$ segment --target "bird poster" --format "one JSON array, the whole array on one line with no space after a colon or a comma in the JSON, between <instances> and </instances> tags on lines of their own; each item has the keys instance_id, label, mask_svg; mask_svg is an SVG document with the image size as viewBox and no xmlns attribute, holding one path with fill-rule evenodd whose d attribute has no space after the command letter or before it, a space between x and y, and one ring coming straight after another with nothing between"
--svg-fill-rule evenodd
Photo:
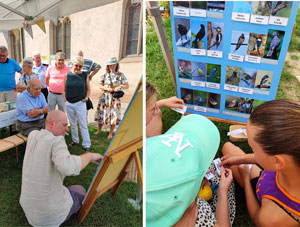
<instances>
[{"instance_id":1,"label":"bird poster","mask_svg":"<svg viewBox=\"0 0 300 227\"><path fill-rule=\"evenodd\" d=\"M209 21L211 22L207 22L207 50L223 51L223 43L224 23L214 22Z\"/></svg>"},{"instance_id":2,"label":"bird poster","mask_svg":"<svg viewBox=\"0 0 300 227\"><path fill-rule=\"evenodd\" d=\"M254 88L262 90L270 90L273 76L273 72L271 71L258 70L257 73L256 79L255 83Z\"/></svg>"},{"instance_id":3,"label":"bird poster","mask_svg":"<svg viewBox=\"0 0 300 227\"><path fill-rule=\"evenodd\" d=\"M256 80L257 70L252 68L242 68L241 77L239 86L242 87L250 88L254 88L255 80Z\"/></svg>"},{"instance_id":4,"label":"bird poster","mask_svg":"<svg viewBox=\"0 0 300 227\"><path fill-rule=\"evenodd\" d=\"M205 21L193 20L192 19L190 23L191 27L192 44L192 48L199 49L207 49L207 39L206 32L207 22Z\"/></svg>"},{"instance_id":5,"label":"bird poster","mask_svg":"<svg viewBox=\"0 0 300 227\"><path fill-rule=\"evenodd\" d=\"M193 80L202 81L206 81L206 74L207 76L206 69L206 63L198 62L194 62L193 60L192 65L192 78Z\"/></svg>"},{"instance_id":6,"label":"bird poster","mask_svg":"<svg viewBox=\"0 0 300 227\"><path fill-rule=\"evenodd\" d=\"M199 106L206 107L207 105L207 92L202 91L194 90L194 105Z\"/></svg>"},{"instance_id":7,"label":"bird poster","mask_svg":"<svg viewBox=\"0 0 300 227\"><path fill-rule=\"evenodd\" d=\"M231 44L230 53L233 54L237 55L244 56L247 54L248 43L249 39L249 34L251 33L242 31L237 31L233 30L232 32L231 39Z\"/></svg>"},{"instance_id":8,"label":"bird poster","mask_svg":"<svg viewBox=\"0 0 300 227\"><path fill-rule=\"evenodd\" d=\"M227 66L226 69L226 79L225 83L228 84L238 86L240 81L242 68L240 67L231 66Z\"/></svg>"},{"instance_id":9,"label":"bird poster","mask_svg":"<svg viewBox=\"0 0 300 227\"><path fill-rule=\"evenodd\" d=\"M250 33L249 38L247 53L247 55L250 55L259 57L263 57L263 55L265 48L266 43L267 35L264 34Z\"/></svg>"},{"instance_id":10,"label":"bird poster","mask_svg":"<svg viewBox=\"0 0 300 227\"><path fill-rule=\"evenodd\" d=\"M230 122L231 121L247 123L250 115L255 108L263 102L275 99L291 37L300 2L295 1L170 1L172 38L177 88L178 97L183 99L187 108L187 113L200 114Z\"/></svg>"},{"instance_id":11,"label":"bird poster","mask_svg":"<svg viewBox=\"0 0 300 227\"><path fill-rule=\"evenodd\" d=\"M285 33L284 31L269 29L268 32L266 44L263 58L267 58L275 60L278 60L279 58L280 53L282 45L284 38Z\"/></svg>"},{"instance_id":12,"label":"bird poster","mask_svg":"<svg viewBox=\"0 0 300 227\"><path fill-rule=\"evenodd\" d=\"M193 104L193 90L189 89L181 88L181 99L183 99L184 103L187 104Z\"/></svg>"},{"instance_id":13,"label":"bird poster","mask_svg":"<svg viewBox=\"0 0 300 227\"><path fill-rule=\"evenodd\" d=\"M207 81L213 83L218 83L218 84L220 83L221 73L221 65L215 64L207 64Z\"/></svg>"},{"instance_id":14,"label":"bird poster","mask_svg":"<svg viewBox=\"0 0 300 227\"><path fill-rule=\"evenodd\" d=\"M176 32L175 30L176 44L179 47L191 48L191 36L190 21L189 19L175 18L175 22Z\"/></svg>"},{"instance_id":15,"label":"bird poster","mask_svg":"<svg viewBox=\"0 0 300 227\"><path fill-rule=\"evenodd\" d=\"M177 62L178 76L181 78L192 79L192 66L191 61L182 60L178 59Z\"/></svg>"}]
</instances>

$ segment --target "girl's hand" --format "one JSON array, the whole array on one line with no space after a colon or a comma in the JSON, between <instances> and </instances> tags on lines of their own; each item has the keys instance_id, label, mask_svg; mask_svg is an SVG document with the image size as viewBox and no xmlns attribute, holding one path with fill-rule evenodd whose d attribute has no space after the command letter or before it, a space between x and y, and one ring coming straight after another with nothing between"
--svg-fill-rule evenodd
<instances>
[{"instance_id":1,"label":"girl's hand","mask_svg":"<svg viewBox=\"0 0 300 227\"><path fill-rule=\"evenodd\" d=\"M183 100L178 98L175 96L173 96L173 97L165 99L159 100L157 103L159 107L165 106L171 108L183 108L184 102Z\"/></svg>"},{"instance_id":2,"label":"girl's hand","mask_svg":"<svg viewBox=\"0 0 300 227\"><path fill-rule=\"evenodd\" d=\"M237 165L242 164L241 159L241 155L226 155L222 157L221 158L221 163L219 165L224 167L229 168L233 165Z\"/></svg>"},{"instance_id":3,"label":"girl's hand","mask_svg":"<svg viewBox=\"0 0 300 227\"><path fill-rule=\"evenodd\" d=\"M233 179L232 172L230 169L226 168L220 168L221 172L221 174L219 186L219 190L223 192L224 192L228 193L227 192L231 184Z\"/></svg>"}]
</instances>

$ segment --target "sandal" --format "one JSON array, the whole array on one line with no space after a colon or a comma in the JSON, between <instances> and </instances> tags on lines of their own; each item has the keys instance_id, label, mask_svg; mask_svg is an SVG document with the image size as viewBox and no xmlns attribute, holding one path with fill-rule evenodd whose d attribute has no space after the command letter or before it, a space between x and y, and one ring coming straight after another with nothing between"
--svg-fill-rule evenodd
<instances>
[{"instance_id":1,"label":"sandal","mask_svg":"<svg viewBox=\"0 0 300 227\"><path fill-rule=\"evenodd\" d=\"M68 147L72 147L76 145L77 145L79 144L72 141L68 146Z\"/></svg>"},{"instance_id":2,"label":"sandal","mask_svg":"<svg viewBox=\"0 0 300 227\"><path fill-rule=\"evenodd\" d=\"M85 152L90 152L90 148L84 148L85 150Z\"/></svg>"}]
</instances>

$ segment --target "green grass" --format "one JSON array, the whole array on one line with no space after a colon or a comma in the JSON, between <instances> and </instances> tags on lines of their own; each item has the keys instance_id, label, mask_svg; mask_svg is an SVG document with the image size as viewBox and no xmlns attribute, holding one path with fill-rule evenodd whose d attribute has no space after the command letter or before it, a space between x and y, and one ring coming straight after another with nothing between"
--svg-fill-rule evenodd
<instances>
[{"instance_id":1,"label":"green grass","mask_svg":"<svg viewBox=\"0 0 300 227\"><path fill-rule=\"evenodd\" d=\"M80 225L76 222L76 215L73 215L70 220L63 224L63 226L138 226L142 226L142 209L136 211L128 201L128 198L136 199L137 184L130 182L123 182L117 193L113 196L108 192L99 197L95 202L83 223ZM30 226L19 203L22 175L22 165L25 149L25 145L19 146L19 161L18 166L16 163L15 150L13 149L0 153L0 208L1 212L0 221L0 226ZM69 186L75 184L79 184L88 189L89 186L93 178L97 168L96 164L91 163L82 171L79 176L66 177L64 181L64 186ZM93 127L89 127L92 145L91 152L96 152L103 155L108 147L110 141L106 139L108 133L102 133L96 137L93 133L97 130ZM85 150L80 146L75 146L70 149L70 153L78 155L83 154ZM67 135L66 140L67 144L71 142L71 137Z\"/></svg>"},{"instance_id":2,"label":"green grass","mask_svg":"<svg viewBox=\"0 0 300 227\"><path fill-rule=\"evenodd\" d=\"M291 59L294 60L299 60L300 57L296 55L291 55Z\"/></svg>"},{"instance_id":3,"label":"green grass","mask_svg":"<svg viewBox=\"0 0 300 227\"><path fill-rule=\"evenodd\" d=\"M173 86L170 77L158 40L157 36L152 26L152 22L148 20L147 34L146 39L146 79L154 85L160 92L158 99L167 98L176 95L176 90ZM299 85L296 79L289 69L289 63L286 62L283 69L277 93L276 99L292 98L286 91L293 88L297 90L298 94L300 94ZM244 191L236 184L236 200L237 204L236 211L236 217L233 226L254 226L248 214L245 200ZM167 131L171 126L179 120L181 115L167 108L162 108L163 122L163 133ZM216 157L221 157L221 149L226 142L229 141L227 134L230 124L217 122L214 122L218 128L220 133L221 139L220 145ZM296 27L295 34L292 38L289 50L300 50L300 18L298 10L297 20L298 26ZM172 48L172 38L170 24L170 19L164 19L164 25L170 47ZM234 143L247 153L253 152L252 151L247 142Z\"/></svg>"}]
</instances>

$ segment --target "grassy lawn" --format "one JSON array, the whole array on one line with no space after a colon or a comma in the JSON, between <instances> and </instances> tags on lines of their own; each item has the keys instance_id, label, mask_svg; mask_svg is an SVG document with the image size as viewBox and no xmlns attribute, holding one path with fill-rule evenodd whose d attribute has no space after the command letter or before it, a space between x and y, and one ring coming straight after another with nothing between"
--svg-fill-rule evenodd
<instances>
[{"instance_id":1,"label":"grassy lawn","mask_svg":"<svg viewBox=\"0 0 300 227\"><path fill-rule=\"evenodd\" d=\"M136 211L128 201L128 198L136 199L137 184L130 182L123 182L118 192L113 196L108 192L97 199L81 226L142 226L142 209ZM13 149L4 152L0 154L0 208L1 212L0 221L0 226L30 226L19 203L22 174L22 162L24 156L25 146L23 145L19 147L19 165L16 164L15 150ZM75 184L82 184L87 190L97 169L97 164L90 163L79 175L80 176L66 177L64 181L64 186L69 186ZM91 152L96 152L103 155L109 145L110 141L106 139L108 132L104 132L97 136L93 134L96 130L94 127L89 127L92 145ZM80 146L75 146L70 149L70 153L78 155L83 154L85 150ZM73 215L69 221L63 224L63 226L80 226L76 221L76 215ZM71 141L71 137L66 135L66 140L67 144Z\"/></svg>"},{"instance_id":2,"label":"grassy lawn","mask_svg":"<svg viewBox=\"0 0 300 227\"><path fill-rule=\"evenodd\" d=\"M154 85L160 92L158 99L167 98L172 96L176 96L176 91L172 84L168 70L154 29L150 20L148 18L146 29L146 79ZM300 92L299 83L295 76L300 75L300 71L296 70L293 62L286 61L282 73L276 99L281 99L285 98L299 100L300 96ZM244 191L236 183L236 194L237 208L236 217L234 222L234 226L254 226L250 219L245 202ZM162 108L163 118L163 132L167 131L173 124L179 120L181 115L165 107ZM229 137L226 136L230 125L225 123L214 122L220 131L221 141L216 157L221 157L221 148L225 142L229 141ZM298 11L297 19L298 25L292 38L289 50L294 50L292 55L296 55L294 52L300 50L300 16ZM170 48L172 48L171 19L169 18L164 20L164 25ZM252 152L247 142L234 143L247 153ZM299 59L300 54L291 58L295 61Z\"/></svg>"}]
</instances>

